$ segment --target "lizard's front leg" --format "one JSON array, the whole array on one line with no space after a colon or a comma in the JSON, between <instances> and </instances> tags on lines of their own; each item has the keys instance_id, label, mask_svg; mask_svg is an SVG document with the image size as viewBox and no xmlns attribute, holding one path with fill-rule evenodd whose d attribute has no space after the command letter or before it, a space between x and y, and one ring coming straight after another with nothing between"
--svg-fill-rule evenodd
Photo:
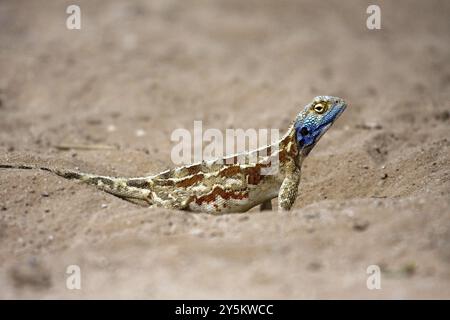
<instances>
[{"instance_id":1,"label":"lizard's front leg","mask_svg":"<svg viewBox=\"0 0 450 320\"><path fill-rule=\"evenodd\" d=\"M288 173L283 181L279 191L278 198L278 211L286 211L290 210L295 201L297 197L301 173L299 169L295 165Z\"/></svg>"}]
</instances>

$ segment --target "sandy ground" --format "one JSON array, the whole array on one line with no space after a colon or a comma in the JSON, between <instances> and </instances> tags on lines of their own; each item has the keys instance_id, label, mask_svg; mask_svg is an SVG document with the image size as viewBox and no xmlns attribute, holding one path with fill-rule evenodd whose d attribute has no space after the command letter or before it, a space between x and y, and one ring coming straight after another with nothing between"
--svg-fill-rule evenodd
<instances>
[{"instance_id":1,"label":"sandy ground","mask_svg":"<svg viewBox=\"0 0 450 320\"><path fill-rule=\"evenodd\" d=\"M0 171L0 298L420 298L450 298L450 1L376 1L382 9L382 30L370 31L366 27L368 1L290 1L280 0L168 1L77 1L82 11L82 30L69 32L65 26L67 1L0 1L0 6L0 163L45 164L110 175L142 176L171 167L171 132L178 128L193 129L193 120L202 120L205 128L286 128L301 107L318 94L336 95L345 98L350 106L305 161L299 197L291 214L258 211L218 216L142 208L86 186L41 172L9 170ZM75 264L81 268L82 290L66 289L66 267ZM381 290L366 289L366 268L375 264L381 267ZM66 144L109 145L117 147L111 150L59 150L54 146Z\"/></svg>"}]
</instances>

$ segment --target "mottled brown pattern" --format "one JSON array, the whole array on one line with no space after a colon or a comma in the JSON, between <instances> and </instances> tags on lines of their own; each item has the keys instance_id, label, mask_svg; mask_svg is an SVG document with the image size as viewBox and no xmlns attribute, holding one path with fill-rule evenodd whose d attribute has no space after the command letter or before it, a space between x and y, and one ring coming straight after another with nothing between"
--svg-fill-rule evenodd
<instances>
[{"instance_id":1,"label":"mottled brown pattern","mask_svg":"<svg viewBox=\"0 0 450 320\"><path fill-rule=\"evenodd\" d=\"M187 170L189 175L193 175L199 173L201 171L202 167L200 164L194 164L196 165L192 165L185 168Z\"/></svg>"},{"instance_id":2,"label":"mottled brown pattern","mask_svg":"<svg viewBox=\"0 0 450 320\"><path fill-rule=\"evenodd\" d=\"M263 165L258 164L254 167L248 167L244 169L245 174L247 178L247 183L251 185L258 185L262 178L261 173L261 168Z\"/></svg>"},{"instance_id":3,"label":"mottled brown pattern","mask_svg":"<svg viewBox=\"0 0 450 320\"><path fill-rule=\"evenodd\" d=\"M219 176L222 177L231 177L237 175L240 171L241 173L241 168L238 166L230 166L225 168L219 172Z\"/></svg>"},{"instance_id":4,"label":"mottled brown pattern","mask_svg":"<svg viewBox=\"0 0 450 320\"><path fill-rule=\"evenodd\" d=\"M139 188L147 188L149 187L149 183L147 180L143 179L131 179L127 181L126 182L127 186Z\"/></svg>"},{"instance_id":5,"label":"mottled brown pattern","mask_svg":"<svg viewBox=\"0 0 450 320\"><path fill-rule=\"evenodd\" d=\"M214 202L218 196L222 197L224 200L235 199L241 200L247 198L248 198L248 192L246 191L241 192L237 191L227 191L218 186L216 186L211 193L208 194L195 199L195 202L199 205L200 205L205 202L207 203Z\"/></svg>"},{"instance_id":6,"label":"mottled brown pattern","mask_svg":"<svg viewBox=\"0 0 450 320\"><path fill-rule=\"evenodd\" d=\"M175 185L175 181L167 179L156 179L155 178L154 183L156 183L160 186L173 186Z\"/></svg>"},{"instance_id":7,"label":"mottled brown pattern","mask_svg":"<svg viewBox=\"0 0 450 320\"><path fill-rule=\"evenodd\" d=\"M283 163L290 159L297 157L297 153L298 153L294 137L292 136L286 136L280 143L279 162ZM290 141L292 144L290 150L287 150L287 147Z\"/></svg>"},{"instance_id":8,"label":"mottled brown pattern","mask_svg":"<svg viewBox=\"0 0 450 320\"><path fill-rule=\"evenodd\" d=\"M203 173L199 173L197 174L192 176L188 178L178 181L176 184L177 187L182 187L184 188L189 187L203 180L204 176L204 174Z\"/></svg>"}]
</instances>

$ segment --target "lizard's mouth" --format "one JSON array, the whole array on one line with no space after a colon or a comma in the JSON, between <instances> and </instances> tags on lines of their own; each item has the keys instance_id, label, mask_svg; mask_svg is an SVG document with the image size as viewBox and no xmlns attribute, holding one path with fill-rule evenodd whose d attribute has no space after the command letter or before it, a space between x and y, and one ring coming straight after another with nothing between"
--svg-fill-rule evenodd
<instances>
[{"instance_id":1,"label":"lizard's mouth","mask_svg":"<svg viewBox=\"0 0 450 320\"><path fill-rule=\"evenodd\" d=\"M343 112L345 110L346 106L345 102L342 102L341 105L334 107L336 108L335 115L326 122L317 127L316 131L320 131L319 132L315 139L315 142L318 142L319 140L323 135L332 125Z\"/></svg>"},{"instance_id":2,"label":"lizard's mouth","mask_svg":"<svg viewBox=\"0 0 450 320\"><path fill-rule=\"evenodd\" d=\"M310 144L307 146L301 146L302 150L302 151L305 156L308 155L313 148L320 139L332 124L334 122L330 121L329 123L323 124L315 130L318 131L320 131L314 139L314 143Z\"/></svg>"},{"instance_id":3,"label":"lizard's mouth","mask_svg":"<svg viewBox=\"0 0 450 320\"><path fill-rule=\"evenodd\" d=\"M332 124L331 120L330 122L327 123L322 125L316 129L320 132L319 133L316 138L315 141L317 142L331 126Z\"/></svg>"}]
</instances>

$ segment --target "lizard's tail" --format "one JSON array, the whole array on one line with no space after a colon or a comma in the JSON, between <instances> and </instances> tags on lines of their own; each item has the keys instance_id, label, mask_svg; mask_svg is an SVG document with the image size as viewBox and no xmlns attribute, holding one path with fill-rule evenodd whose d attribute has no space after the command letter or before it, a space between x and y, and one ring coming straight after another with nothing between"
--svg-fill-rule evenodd
<instances>
[{"instance_id":1,"label":"lizard's tail","mask_svg":"<svg viewBox=\"0 0 450 320\"><path fill-rule=\"evenodd\" d=\"M20 165L0 164L0 169L15 169L38 170L47 171L69 180L78 180L85 183L96 186L99 189L134 203L141 204L152 205L150 185L148 181L144 178L133 178L133 179L103 176L93 174L83 173L71 170L52 168L42 166Z\"/></svg>"},{"instance_id":2,"label":"lizard's tail","mask_svg":"<svg viewBox=\"0 0 450 320\"><path fill-rule=\"evenodd\" d=\"M41 170L50 172L67 179L73 179L82 180L88 176L90 176L87 174L79 173L75 171L67 170L52 169L52 168L42 166L20 165L0 164L0 169L15 169L36 170Z\"/></svg>"}]
</instances>

